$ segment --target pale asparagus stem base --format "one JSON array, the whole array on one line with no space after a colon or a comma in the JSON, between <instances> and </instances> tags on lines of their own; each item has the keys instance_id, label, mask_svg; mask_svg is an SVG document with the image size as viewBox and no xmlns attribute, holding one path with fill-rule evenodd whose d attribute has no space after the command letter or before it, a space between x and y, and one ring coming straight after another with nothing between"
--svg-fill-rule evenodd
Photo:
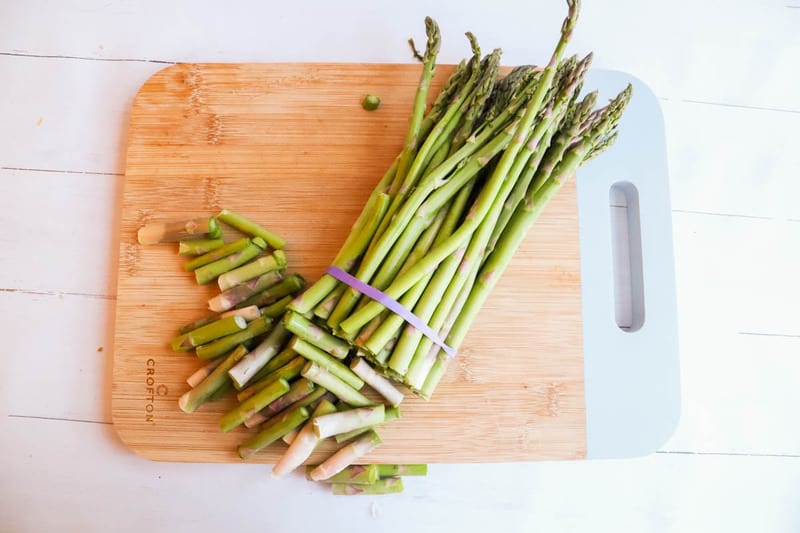
<instances>
[{"instance_id":1,"label":"pale asparagus stem base","mask_svg":"<svg viewBox=\"0 0 800 533\"><path fill-rule=\"evenodd\" d=\"M326 352L307 342L295 336L287 346L308 360L316 363L349 386L356 390L360 390L364 384L363 380L359 377L343 363Z\"/></svg>"},{"instance_id":2,"label":"pale asparagus stem base","mask_svg":"<svg viewBox=\"0 0 800 533\"><path fill-rule=\"evenodd\" d=\"M276 250L270 255L257 258L250 262L242 266L220 275L217 280L219 288L222 292L226 290L272 271L281 270L286 267L287 263L285 253L280 250Z\"/></svg>"},{"instance_id":3,"label":"pale asparagus stem base","mask_svg":"<svg viewBox=\"0 0 800 533\"><path fill-rule=\"evenodd\" d=\"M372 429L375 429L379 426L371 426L335 435L336 442L340 444L351 440L363 434ZM387 423L400 417L400 411L399 407L390 407L385 409L385 414L383 424Z\"/></svg>"},{"instance_id":4,"label":"pale asparagus stem base","mask_svg":"<svg viewBox=\"0 0 800 533\"><path fill-rule=\"evenodd\" d=\"M223 432L228 432L240 425L272 402L287 394L290 389L289 383L283 379L279 379L274 382L221 417L219 424Z\"/></svg>"},{"instance_id":5,"label":"pale asparagus stem base","mask_svg":"<svg viewBox=\"0 0 800 533\"><path fill-rule=\"evenodd\" d=\"M179 336L174 339L171 344L173 350L177 352L182 352L189 351L196 347L226 336L231 335L245 329L247 325L247 321L243 318L239 316L230 316L210 323L185 334Z\"/></svg>"},{"instance_id":6,"label":"pale asparagus stem base","mask_svg":"<svg viewBox=\"0 0 800 533\"><path fill-rule=\"evenodd\" d=\"M314 382L318 385L328 390L343 402L355 407L365 407L373 404L369 399L353 388L335 376L315 362L308 362L301 373L304 377Z\"/></svg>"},{"instance_id":7,"label":"pale asparagus stem base","mask_svg":"<svg viewBox=\"0 0 800 533\"><path fill-rule=\"evenodd\" d=\"M287 332L283 324L279 322L265 339L233 368L229 371L229 375L236 386L241 389L252 379L254 375L279 353L284 345L291 336L291 333Z\"/></svg>"},{"instance_id":8,"label":"pale asparagus stem base","mask_svg":"<svg viewBox=\"0 0 800 533\"><path fill-rule=\"evenodd\" d=\"M211 361L207 364L200 368L191 375L186 380L190 387L194 388L207 377L224 361L225 357L220 357Z\"/></svg>"},{"instance_id":9,"label":"pale asparagus stem base","mask_svg":"<svg viewBox=\"0 0 800 533\"><path fill-rule=\"evenodd\" d=\"M178 402L179 406L184 412L191 413L204 403L221 387L228 381L227 371L240 359L248 352L243 346L237 346L225 359L217 368L213 370L209 376L193 388L181 396Z\"/></svg>"},{"instance_id":10,"label":"pale asparagus stem base","mask_svg":"<svg viewBox=\"0 0 800 533\"><path fill-rule=\"evenodd\" d=\"M297 436L299 432L299 430L298 429L294 429L286 434L282 437L281 438L282 441L288 445L291 445Z\"/></svg>"},{"instance_id":11,"label":"pale asparagus stem base","mask_svg":"<svg viewBox=\"0 0 800 533\"><path fill-rule=\"evenodd\" d=\"M268 417L282 411L290 405L309 397L315 391L316 384L304 378L302 378L292 383L288 392L282 396L276 399L265 406L262 412Z\"/></svg>"},{"instance_id":12,"label":"pale asparagus stem base","mask_svg":"<svg viewBox=\"0 0 800 533\"><path fill-rule=\"evenodd\" d=\"M404 397L402 393L387 379L379 374L362 358L358 357L353 360L350 365L351 370L367 383L367 384L382 396L391 406L396 407L403 401Z\"/></svg>"},{"instance_id":13,"label":"pale asparagus stem base","mask_svg":"<svg viewBox=\"0 0 800 533\"><path fill-rule=\"evenodd\" d=\"M347 432L369 427L383 423L385 418L385 409L384 405L380 405L373 407L368 407L353 409L317 417L312 420L313 429L317 436L321 439Z\"/></svg>"},{"instance_id":14,"label":"pale asparagus stem base","mask_svg":"<svg viewBox=\"0 0 800 533\"><path fill-rule=\"evenodd\" d=\"M218 216L219 220L240 231L245 234L262 239L274 249L280 249L284 248L286 243L284 239L254 222L229 210L222 210Z\"/></svg>"},{"instance_id":15,"label":"pale asparagus stem base","mask_svg":"<svg viewBox=\"0 0 800 533\"><path fill-rule=\"evenodd\" d=\"M348 483L335 483L331 484L331 490L334 495L378 495L400 493L403 491L403 485L402 478L398 477L388 477L380 479L374 483L369 485L363 485Z\"/></svg>"},{"instance_id":16,"label":"pale asparagus stem base","mask_svg":"<svg viewBox=\"0 0 800 533\"><path fill-rule=\"evenodd\" d=\"M366 455L379 446L383 442L375 431L370 432L342 448L314 469L309 475L312 480L317 481L327 479L336 474L357 461L362 457Z\"/></svg>"},{"instance_id":17,"label":"pale asparagus stem base","mask_svg":"<svg viewBox=\"0 0 800 533\"><path fill-rule=\"evenodd\" d=\"M324 483L345 483L361 485L371 485L378 481L380 477L380 472L379 465L370 464L372 465L352 465L345 468L343 470L327 479L319 480ZM310 475L317 466L309 465L306 468L306 478L311 479Z\"/></svg>"},{"instance_id":18,"label":"pale asparagus stem base","mask_svg":"<svg viewBox=\"0 0 800 533\"><path fill-rule=\"evenodd\" d=\"M325 331L320 327L296 312L288 311L283 318L283 323L287 329L303 340L313 345L338 359L343 359L348 355L350 348L348 343Z\"/></svg>"},{"instance_id":19,"label":"pale asparagus stem base","mask_svg":"<svg viewBox=\"0 0 800 533\"><path fill-rule=\"evenodd\" d=\"M292 295L301 290L305 284L305 279L300 275L296 273L290 275L280 282L253 296L236 305L239 307L250 305L257 305L260 307L269 306L287 295Z\"/></svg>"},{"instance_id":20,"label":"pale asparagus stem base","mask_svg":"<svg viewBox=\"0 0 800 533\"><path fill-rule=\"evenodd\" d=\"M274 286L282 280L284 276L283 272L275 270L265 273L260 276L229 288L208 300L208 308L212 311L219 312L228 311L238 304Z\"/></svg>"},{"instance_id":21,"label":"pale asparagus stem base","mask_svg":"<svg viewBox=\"0 0 800 533\"><path fill-rule=\"evenodd\" d=\"M156 222L145 225L139 229L137 235L139 244L147 245L178 242L185 239L203 237L211 239L218 239L221 235L221 229L213 216L208 218L200 218L177 222Z\"/></svg>"},{"instance_id":22,"label":"pale asparagus stem base","mask_svg":"<svg viewBox=\"0 0 800 533\"><path fill-rule=\"evenodd\" d=\"M314 410L312 414L312 420L307 422L295 435L289 442L289 447L273 468L272 472L272 476L276 478L280 478L300 466L307 459L322 440L313 430L313 425L312 421L318 417L328 415L336 412L338 408L329 401L323 400ZM290 433L284 436L284 442L291 432Z\"/></svg>"}]
</instances>

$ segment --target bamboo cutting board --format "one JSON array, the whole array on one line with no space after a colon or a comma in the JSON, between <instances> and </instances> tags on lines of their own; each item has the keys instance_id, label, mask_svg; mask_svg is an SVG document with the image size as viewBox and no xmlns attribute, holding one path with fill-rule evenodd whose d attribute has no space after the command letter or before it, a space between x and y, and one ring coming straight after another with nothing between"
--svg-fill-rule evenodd
<instances>
[{"instance_id":1,"label":"bamboo cutting board","mask_svg":"<svg viewBox=\"0 0 800 533\"><path fill-rule=\"evenodd\" d=\"M220 415L233 405L232 398L206 405L191 415L181 412L176 401L188 388L185 379L201 364L190 355L173 353L167 344L180 326L206 315L205 301L215 293L212 287L198 287L172 245L142 247L136 243L136 230L147 221L180 219L215 214L223 207L244 214L288 239L289 268L314 281L334 256L372 188L401 148L419 73L417 65L316 64L186 64L165 68L146 82L136 98L131 112L121 224L112 398L113 422L122 440L137 453L154 460L202 462L240 462L234 448L249 432L243 428L224 435L217 426ZM409 393L402 407L402 418L379 431L385 443L366 459L375 462L485 462L583 458L586 453L579 251L575 188L568 185L550 205L488 301L432 400L425 403ZM366 112L359 105L364 93L378 94L384 102L378 111ZM280 442L250 461L273 463L284 450ZM437 90L453 67L439 66L433 87ZM322 447L310 460L317 461L334 448Z\"/></svg>"}]
</instances>

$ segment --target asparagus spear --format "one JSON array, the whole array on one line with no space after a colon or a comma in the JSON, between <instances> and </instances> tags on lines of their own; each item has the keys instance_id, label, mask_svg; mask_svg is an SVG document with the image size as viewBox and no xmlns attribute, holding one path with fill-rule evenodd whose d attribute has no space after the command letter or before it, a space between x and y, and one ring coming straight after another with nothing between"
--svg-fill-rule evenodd
<instances>
[{"instance_id":1,"label":"asparagus spear","mask_svg":"<svg viewBox=\"0 0 800 533\"><path fill-rule=\"evenodd\" d=\"M209 315L190 324L188 324L180 328L179 333L181 334L185 334L223 318L236 315L236 316L240 316L249 322L258 318L261 316L261 312L257 306L250 306L245 308L232 310L217 314Z\"/></svg>"},{"instance_id":2,"label":"asparagus spear","mask_svg":"<svg viewBox=\"0 0 800 533\"><path fill-rule=\"evenodd\" d=\"M280 352L284 345L291 337L291 333L286 330L282 322L278 322L268 336L261 343L239 362L229 371L229 375L237 388L242 388L252 379L255 374Z\"/></svg>"},{"instance_id":3,"label":"asparagus spear","mask_svg":"<svg viewBox=\"0 0 800 533\"><path fill-rule=\"evenodd\" d=\"M311 454L322 439L314 433L312 422L315 418L336 412L337 408L330 401L324 400L314 409L311 420L305 423L302 429L299 430L287 450L273 468L272 473L272 477L279 478L299 467Z\"/></svg>"},{"instance_id":4,"label":"asparagus spear","mask_svg":"<svg viewBox=\"0 0 800 533\"><path fill-rule=\"evenodd\" d=\"M179 255L184 256L196 256L204 254L222 247L225 243L222 239L218 238L214 239L183 240L179 242Z\"/></svg>"},{"instance_id":5,"label":"asparagus spear","mask_svg":"<svg viewBox=\"0 0 800 533\"><path fill-rule=\"evenodd\" d=\"M235 315L229 317L223 318L175 338L171 344L173 350L177 352L184 352L222 337L236 333L246 328L247 324L246 320L240 316Z\"/></svg>"},{"instance_id":6,"label":"asparagus spear","mask_svg":"<svg viewBox=\"0 0 800 533\"><path fill-rule=\"evenodd\" d=\"M217 280L220 290L223 291L252 279L256 278L268 272L285 269L287 263L285 253L280 250L276 250L270 255L260 257L242 266L220 275Z\"/></svg>"},{"instance_id":7,"label":"asparagus spear","mask_svg":"<svg viewBox=\"0 0 800 533\"><path fill-rule=\"evenodd\" d=\"M268 331L272 323L271 319L265 317L261 317L249 323L245 329L231 335L216 340L210 343L196 347L196 353L197 357L203 360L207 360L215 358L229 351L238 345L246 342Z\"/></svg>"},{"instance_id":8,"label":"asparagus spear","mask_svg":"<svg viewBox=\"0 0 800 533\"><path fill-rule=\"evenodd\" d=\"M346 383L315 362L308 362L301 373L305 378L315 382L318 385L328 390L343 402L356 407L360 407L369 406L373 404L370 400Z\"/></svg>"},{"instance_id":9,"label":"asparagus spear","mask_svg":"<svg viewBox=\"0 0 800 533\"><path fill-rule=\"evenodd\" d=\"M191 413L208 400L211 395L228 381L227 370L233 366L236 362L247 353L247 349L240 345L233 350L219 366L213 370L211 374L200 383L181 396L178 403L180 407L184 412Z\"/></svg>"},{"instance_id":10,"label":"asparagus spear","mask_svg":"<svg viewBox=\"0 0 800 533\"><path fill-rule=\"evenodd\" d=\"M316 384L304 378L302 378L292 383L287 393L271 402L263 408L264 414L269 417L283 410L292 404L310 396L315 390Z\"/></svg>"},{"instance_id":11,"label":"asparagus spear","mask_svg":"<svg viewBox=\"0 0 800 533\"><path fill-rule=\"evenodd\" d=\"M202 266L194 270L197 283L202 285L211 282L220 275L246 263L262 252L266 247L266 243L261 239L257 237L242 250Z\"/></svg>"},{"instance_id":12,"label":"asparagus spear","mask_svg":"<svg viewBox=\"0 0 800 533\"><path fill-rule=\"evenodd\" d=\"M309 418L309 411L304 407L299 407L286 412L270 420L262 427L262 431L244 442L237 447L238 453L242 459L246 459L258 451L271 444L293 429L299 426Z\"/></svg>"},{"instance_id":13,"label":"asparagus spear","mask_svg":"<svg viewBox=\"0 0 800 533\"><path fill-rule=\"evenodd\" d=\"M259 293L254 295L235 306L242 307L250 305L256 305L260 307L271 305L285 296L294 294L302 289L305 284L304 278L300 275L295 273L287 277L278 283Z\"/></svg>"},{"instance_id":14,"label":"asparagus spear","mask_svg":"<svg viewBox=\"0 0 800 533\"><path fill-rule=\"evenodd\" d=\"M335 289L331 291L329 295L322 300L314 309L314 315L323 320L327 320L337 303L339 299L347 287L345 284L339 284Z\"/></svg>"},{"instance_id":15,"label":"asparagus spear","mask_svg":"<svg viewBox=\"0 0 800 533\"><path fill-rule=\"evenodd\" d=\"M310 409L320 400L324 398L335 399L335 397L322 387L316 387L310 394L292 403L282 411L274 411L266 408L245 421L245 426L251 428L260 425L285 411L291 410L300 407L306 407Z\"/></svg>"},{"instance_id":16,"label":"asparagus spear","mask_svg":"<svg viewBox=\"0 0 800 533\"><path fill-rule=\"evenodd\" d=\"M396 407L401 403L404 397L402 393L388 380L379 374L362 358L358 357L353 360L350 365L350 369L362 379L377 392L386 399L390 406Z\"/></svg>"},{"instance_id":17,"label":"asparagus spear","mask_svg":"<svg viewBox=\"0 0 800 533\"><path fill-rule=\"evenodd\" d=\"M370 432L345 446L319 465L309 473L309 477L315 481L327 479L340 472L353 463L379 446L382 442L377 433L371 430Z\"/></svg>"},{"instance_id":18,"label":"asparagus spear","mask_svg":"<svg viewBox=\"0 0 800 533\"><path fill-rule=\"evenodd\" d=\"M229 210L222 210L218 216L221 221L240 231L245 234L262 239L274 249L281 249L285 247L285 240L254 222Z\"/></svg>"},{"instance_id":19,"label":"asparagus spear","mask_svg":"<svg viewBox=\"0 0 800 533\"><path fill-rule=\"evenodd\" d=\"M331 414L314 418L312 422L314 430L318 437L322 439L339 434L377 425L384 422L385 414L385 409L383 405L377 405L379 406L358 408Z\"/></svg>"},{"instance_id":20,"label":"asparagus spear","mask_svg":"<svg viewBox=\"0 0 800 533\"><path fill-rule=\"evenodd\" d=\"M394 493L401 493L403 490L403 485L402 478L398 477L389 477L381 479L370 485L363 485L343 483L335 483L331 485L331 490L334 495L378 495Z\"/></svg>"},{"instance_id":21,"label":"asparagus spear","mask_svg":"<svg viewBox=\"0 0 800 533\"><path fill-rule=\"evenodd\" d=\"M380 477L379 465L370 464L368 465L352 465L345 468L338 473L326 479L320 481L327 483L345 483L359 485L371 485L378 481ZM306 465L306 478L311 480L310 474L317 467L313 465Z\"/></svg>"},{"instance_id":22,"label":"asparagus spear","mask_svg":"<svg viewBox=\"0 0 800 533\"><path fill-rule=\"evenodd\" d=\"M138 230L138 242L143 245L177 242L186 239L194 237L206 237L212 239L218 239L221 235L221 229L214 217L209 217L177 222L156 222L145 225Z\"/></svg>"},{"instance_id":23,"label":"asparagus spear","mask_svg":"<svg viewBox=\"0 0 800 533\"><path fill-rule=\"evenodd\" d=\"M348 355L350 348L348 343L332 335L301 315L290 311L284 315L283 322L287 330L293 333L299 338L311 344L333 356L339 359L343 359Z\"/></svg>"},{"instance_id":24,"label":"asparagus spear","mask_svg":"<svg viewBox=\"0 0 800 533\"><path fill-rule=\"evenodd\" d=\"M260 276L225 290L222 293L208 300L208 306L210 310L219 312L229 310L233 308L258 294L275 286L283 279L284 275L282 271L270 271Z\"/></svg>"},{"instance_id":25,"label":"asparagus spear","mask_svg":"<svg viewBox=\"0 0 800 533\"><path fill-rule=\"evenodd\" d=\"M224 415L220 420L220 426L223 432L228 432L240 425L246 420L274 401L287 394L290 390L290 386L286 380L282 379L278 379Z\"/></svg>"},{"instance_id":26,"label":"asparagus spear","mask_svg":"<svg viewBox=\"0 0 800 533\"><path fill-rule=\"evenodd\" d=\"M427 464L379 464L377 467L379 477L412 476L423 476L427 475Z\"/></svg>"},{"instance_id":27,"label":"asparagus spear","mask_svg":"<svg viewBox=\"0 0 800 533\"><path fill-rule=\"evenodd\" d=\"M316 363L327 371L350 387L356 390L360 390L364 384L363 380L360 378L343 363L311 344L295 336L287 346L308 360Z\"/></svg>"},{"instance_id":28,"label":"asparagus spear","mask_svg":"<svg viewBox=\"0 0 800 533\"><path fill-rule=\"evenodd\" d=\"M235 253L241 252L252 242L247 238L243 238L216 249L187 261L184 265L184 271L193 271L202 266L206 265Z\"/></svg>"},{"instance_id":29,"label":"asparagus spear","mask_svg":"<svg viewBox=\"0 0 800 533\"><path fill-rule=\"evenodd\" d=\"M288 295L261 309L261 313L265 316L272 318L277 318L282 316L286 311L293 298L291 295Z\"/></svg>"},{"instance_id":30,"label":"asparagus spear","mask_svg":"<svg viewBox=\"0 0 800 533\"><path fill-rule=\"evenodd\" d=\"M294 352L288 352L293 358L285 364L266 374L257 381L254 380L253 384L237 393L237 399L241 402L252 396L273 382L279 379L284 379L288 381L294 380L301 372L306 363L304 358L296 356Z\"/></svg>"}]
</instances>

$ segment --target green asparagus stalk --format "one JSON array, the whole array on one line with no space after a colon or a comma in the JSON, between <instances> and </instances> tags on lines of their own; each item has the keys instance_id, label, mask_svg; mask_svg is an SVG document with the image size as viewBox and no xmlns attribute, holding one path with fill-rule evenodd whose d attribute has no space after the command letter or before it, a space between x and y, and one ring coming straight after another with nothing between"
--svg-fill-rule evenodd
<instances>
[{"instance_id":1,"label":"green asparagus stalk","mask_svg":"<svg viewBox=\"0 0 800 533\"><path fill-rule=\"evenodd\" d=\"M332 335L301 315L290 311L284 315L283 322L287 330L293 333L299 338L311 344L333 356L339 359L343 359L348 355L350 348L348 343Z\"/></svg>"},{"instance_id":2,"label":"green asparagus stalk","mask_svg":"<svg viewBox=\"0 0 800 533\"><path fill-rule=\"evenodd\" d=\"M343 470L327 479L319 480L325 483L337 483L341 484L345 483L357 485L371 485L378 481L380 477L379 472L379 465L370 464L372 465L352 465L345 468ZM306 465L306 478L311 479L311 472L317 467L314 465Z\"/></svg>"},{"instance_id":3,"label":"green asparagus stalk","mask_svg":"<svg viewBox=\"0 0 800 533\"><path fill-rule=\"evenodd\" d=\"M186 261L184 268L185 271L193 271L202 266L210 264L218 260L236 253L240 252L250 245L251 241L247 237L228 244L204 254Z\"/></svg>"},{"instance_id":4,"label":"green asparagus stalk","mask_svg":"<svg viewBox=\"0 0 800 533\"><path fill-rule=\"evenodd\" d=\"M199 256L222 247L225 243L222 239L217 238L214 239L183 240L179 242L179 255L184 256Z\"/></svg>"},{"instance_id":5,"label":"green asparagus stalk","mask_svg":"<svg viewBox=\"0 0 800 533\"><path fill-rule=\"evenodd\" d=\"M331 291L329 295L322 300L314 309L314 315L323 320L327 320L337 303L339 299L347 287L345 284L339 284L335 289Z\"/></svg>"},{"instance_id":6,"label":"green asparagus stalk","mask_svg":"<svg viewBox=\"0 0 800 533\"><path fill-rule=\"evenodd\" d=\"M227 210L222 210L218 216L219 220L240 231L245 234L262 239L274 249L281 249L285 247L285 240L254 222L242 216Z\"/></svg>"},{"instance_id":7,"label":"green asparagus stalk","mask_svg":"<svg viewBox=\"0 0 800 533\"><path fill-rule=\"evenodd\" d=\"M207 360L215 358L229 351L235 347L269 331L272 322L271 318L261 317L249 323L245 329L231 335L216 340L210 343L196 347L196 353L197 357L203 360Z\"/></svg>"},{"instance_id":8,"label":"green asparagus stalk","mask_svg":"<svg viewBox=\"0 0 800 533\"><path fill-rule=\"evenodd\" d=\"M315 346L295 336L290 342L288 347L308 360L317 364L350 387L356 390L360 390L364 384L363 380L359 377L343 363Z\"/></svg>"},{"instance_id":9,"label":"green asparagus stalk","mask_svg":"<svg viewBox=\"0 0 800 533\"><path fill-rule=\"evenodd\" d=\"M385 408L384 420L382 424L356 429L351 431L338 434L335 437L336 442L340 444L347 442L363 434L372 429L376 429L378 425L384 424L396 419L400 418L400 409L397 407Z\"/></svg>"},{"instance_id":10,"label":"green asparagus stalk","mask_svg":"<svg viewBox=\"0 0 800 533\"><path fill-rule=\"evenodd\" d=\"M327 479L340 472L379 446L382 442L377 433L371 430L370 432L345 446L319 465L309 473L309 477L315 481Z\"/></svg>"},{"instance_id":11,"label":"green asparagus stalk","mask_svg":"<svg viewBox=\"0 0 800 533\"><path fill-rule=\"evenodd\" d=\"M306 363L305 359L297 355L292 351L288 351L288 355L292 358L281 366L273 370L257 380L253 379L253 384L237 393L237 399L241 402L252 396L273 382L279 379L284 379L287 381L291 381L298 377ZM277 360L285 351L270 362Z\"/></svg>"},{"instance_id":12,"label":"green asparagus stalk","mask_svg":"<svg viewBox=\"0 0 800 533\"><path fill-rule=\"evenodd\" d=\"M259 277L267 273L285 268L287 263L285 253L281 250L276 250L270 255L260 257L242 266L220 275L217 280L220 290L225 291L235 286Z\"/></svg>"},{"instance_id":13,"label":"green asparagus stalk","mask_svg":"<svg viewBox=\"0 0 800 533\"><path fill-rule=\"evenodd\" d=\"M272 318L277 318L283 316L287 309L293 298L291 295L288 295L265 307L261 308L261 313L265 316Z\"/></svg>"},{"instance_id":14,"label":"green asparagus stalk","mask_svg":"<svg viewBox=\"0 0 800 533\"><path fill-rule=\"evenodd\" d=\"M316 384L304 378L302 378L292 383L288 393L271 402L263 408L265 416L271 416L285 409L289 406L308 397L316 390Z\"/></svg>"},{"instance_id":15,"label":"green asparagus stalk","mask_svg":"<svg viewBox=\"0 0 800 533\"><path fill-rule=\"evenodd\" d=\"M224 361L225 357L221 356L211 361L196 371L186 380L190 387L194 388L213 372L212 371L220 365Z\"/></svg>"},{"instance_id":16,"label":"green asparagus stalk","mask_svg":"<svg viewBox=\"0 0 800 533\"><path fill-rule=\"evenodd\" d=\"M322 439L332 436L363 428L374 426L384 422L385 414L385 409L384 405L377 405L379 406L358 408L330 414L312 419L312 422L314 430L318 437Z\"/></svg>"},{"instance_id":17,"label":"green asparagus stalk","mask_svg":"<svg viewBox=\"0 0 800 533\"><path fill-rule=\"evenodd\" d=\"M301 407L305 407L312 409L322 398L330 398L335 399L335 397L322 387L316 387L311 393L290 404L282 410L276 411L269 409L269 406L245 421L245 427L252 428L261 425L272 418L279 416L282 412Z\"/></svg>"},{"instance_id":18,"label":"green asparagus stalk","mask_svg":"<svg viewBox=\"0 0 800 533\"><path fill-rule=\"evenodd\" d=\"M147 245L165 243L172 243L191 238L200 238L205 237L211 239L218 239L221 235L221 229L214 217L209 217L177 222L156 222L145 225L138 230L138 244Z\"/></svg>"},{"instance_id":19,"label":"green asparagus stalk","mask_svg":"<svg viewBox=\"0 0 800 533\"><path fill-rule=\"evenodd\" d=\"M206 402L212 402L217 400L225 396L233 387L230 381L226 379L222 385L209 396Z\"/></svg>"},{"instance_id":20,"label":"green asparagus stalk","mask_svg":"<svg viewBox=\"0 0 800 533\"><path fill-rule=\"evenodd\" d=\"M237 447L237 451L242 459L246 459L258 451L278 440L284 435L302 424L308 419L310 415L306 407L299 407L288 411L270 420L262 427L262 431L244 442Z\"/></svg>"},{"instance_id":21,"label":"green asparagus stalk","mask_svg":"<svg viewBox=\"0 0 800 533\"><path fill-rule=\"evenodd\" d=\"M397 493L403 492L403 485L402 478L398 477L389 477L380 479L371 485L365 485L342 483L335 483L331 484L331 490L334 495L379 495Z\"/></svg>"},{"instance_id":22,"label":"green asparagus stalk","mask_svg":"<svg viewBox=\"0 0 800 533\"><path fill-rule=\"evenodd\" d=\"M355 389L334 375L325 368L315 362L308 362L301 373L305 378L315 382L318 385L328 390L343 402L355 407L363 407L372 405L372 402Z\"/></svg>"},{"instance_id":23,"label":"green asparagus stalk","mask_svg":"<svg viewBox=\"0 0 800 533\"><path fill-rule=\"evenodd\" d=\"M181 335L189 333L201 327L205 326L222 318L225 318L231 316L240 316L249 322L258 318L261 316L261 312L257 306L250 306L250 307L228 311L218 314L209 315L190 324L188 324L180 328L179 332Z\"/></svg>"},{"instance_id":24,"label":"green asparagus stalk","mask_svg":"<svg viewBox=\"0 0 800 533\"><path fill-rule=\"evenodd\" d=\"M402 401L404 397L402 393L387 379L377 373L363 358L357 357L350 363L350 369L372 388L377 392L393 407L397 407Z\"/></svg>"},{"instance_id":25,"label":"green asparagus stalk","mask_svg":"<svg viewBox=\"0 0 800 533\"><path fill-rule=\"evenodd\" d=\"M379 464L377 467L379 477L412 476L427 476L427 464Z\"/></svg>"},{"instance_id":26,"label":"green asparagus stalk","mask_svg":"<svg viewBox=\"0 0 800 533\"><path fill-rule=\"evenodd\" d=\"M208 264L202 266L194 270L197 283L202 285L211 282L220 275L246 263L261 253L264 248L266 248L266 243L258 237L252 240L250 244L240 251L232 254Z\"/></svg>"},{"instance_id":27,"label":"green asparagus stalk","mask_svg":"<svg viewBox=\"0 0 800 533\"><path fill-rule=\"evenodd\" d=\"M338 410L335 405L329 401L323 400L313 411L311 420L305 423L291 442L289 447L282 457L273 468L272 472L272 476L276 478L280 478L300 466L311 454L321 441L322 439L314 433L312 421L317 417L323 416L329 414L334 413Z\"/></svg>"},{"instance_id":28,"label":"green asparagus stalk","mask_svg":"<svg viewBox=\"0 0 800 533\"><path fill-rule=\"evenodd\" d=\"M251 378L250 382L255 383L271 373L287 364L298 355L294 351L287 347L285 347L275 356Z\"/></svg>"},{"instance_id":29,"label":"green asparagus stalk","mask_svg":"<svg viewBox=\"0 0 800 533\"><path fill-rule=\"evenodd\" d=\"M175 338L171 344L173 350L177 352L182 352L189 351L198 346L208 343L212 341L240 331L246 328L247 324L246 320L239 316L234 315L229 317L223 318Z\"/></svg>"},{"instance_id":30,"label":"green asparagus stalk","mask_svg":"<svg viewBox=\"0 0 800 533\"><path fill-rule=\"evenodd\" d=\"M233 350L217 368L213 370L211 374L201 382L181 396L178 403L180 407L184 412L191 413L208 400L214 393L218 389L228 381L227 371L242 357L247 353L247 349L240 345Z\"/></svg>"},{"instance_id":31,"label":"green asparagus stalk","mask_svg":"<svg viewBox=\"0 0 800 533\"><path fill-rule=\"evenodd\" d=\"M278 379L224 415L220 420L220 426L223 432L228 432L237 427L272 402L287 394L290 390L290 385L286 380Z\"/></svg>"},{"instance_id":32,"label":"green asparagus stalk","mask_svg":"<svg viewBox=\"0 0 800 533\"><path fill-rule=\"evenodd\" d=\"M293 295L302 289L305 284L305 280L301 275L294 273L284 279L278 283L259 293L254 295L235 306L242 307L250 305L256 305L260 307L267 306L275 303L282 298L288 295Z\"/></svg>"},{"instance_id":33,"label":"green asparagus stalk","mask_svg":"<svg viewBox=\"0 0 800 533\"><path fill-rule=\"evenodd\" d=\"M223 312L228 310L269 288L273 287L283 279L283 271L270 271L256 278L230 288L208 300L208 306L210 310L218 312Z\"/></svg>"}]
</instances>

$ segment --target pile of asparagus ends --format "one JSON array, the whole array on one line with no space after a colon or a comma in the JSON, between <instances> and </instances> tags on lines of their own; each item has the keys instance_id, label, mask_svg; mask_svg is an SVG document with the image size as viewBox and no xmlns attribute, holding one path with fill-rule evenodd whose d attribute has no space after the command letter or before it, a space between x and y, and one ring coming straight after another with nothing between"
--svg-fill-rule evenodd
<instances>
[{"instance_id":1,"label":"pile of asparagus ends","mask_svg":"<svg viewBox=\"0 0 800 533\"><path fill-rule=\"evenodd\" d=\"M468 33L473 55L458 65L429 110L425 109L440 42L439 29L434 21L426 18L427 46L421 57L422 71L404 147L375 188L332 264L386 294L426 323L450 349L458 350L481 306L508 265L514 253L550 199L582 164L611 146L616 138L616 126L632 94L630 85L604 107L596 108L597 92L580 93L592 56L562 58L578 17L579 0L567 0L569 10L550 61L544 68L520 65L498 80L500 50L482 57L476 38ZM452 356L436 342L375 301L327 273L288 305L296 314L311 314L332 333L351 344L382 373L400 382L426 399L433 394Z\"/></svg>"}]
</instances>

